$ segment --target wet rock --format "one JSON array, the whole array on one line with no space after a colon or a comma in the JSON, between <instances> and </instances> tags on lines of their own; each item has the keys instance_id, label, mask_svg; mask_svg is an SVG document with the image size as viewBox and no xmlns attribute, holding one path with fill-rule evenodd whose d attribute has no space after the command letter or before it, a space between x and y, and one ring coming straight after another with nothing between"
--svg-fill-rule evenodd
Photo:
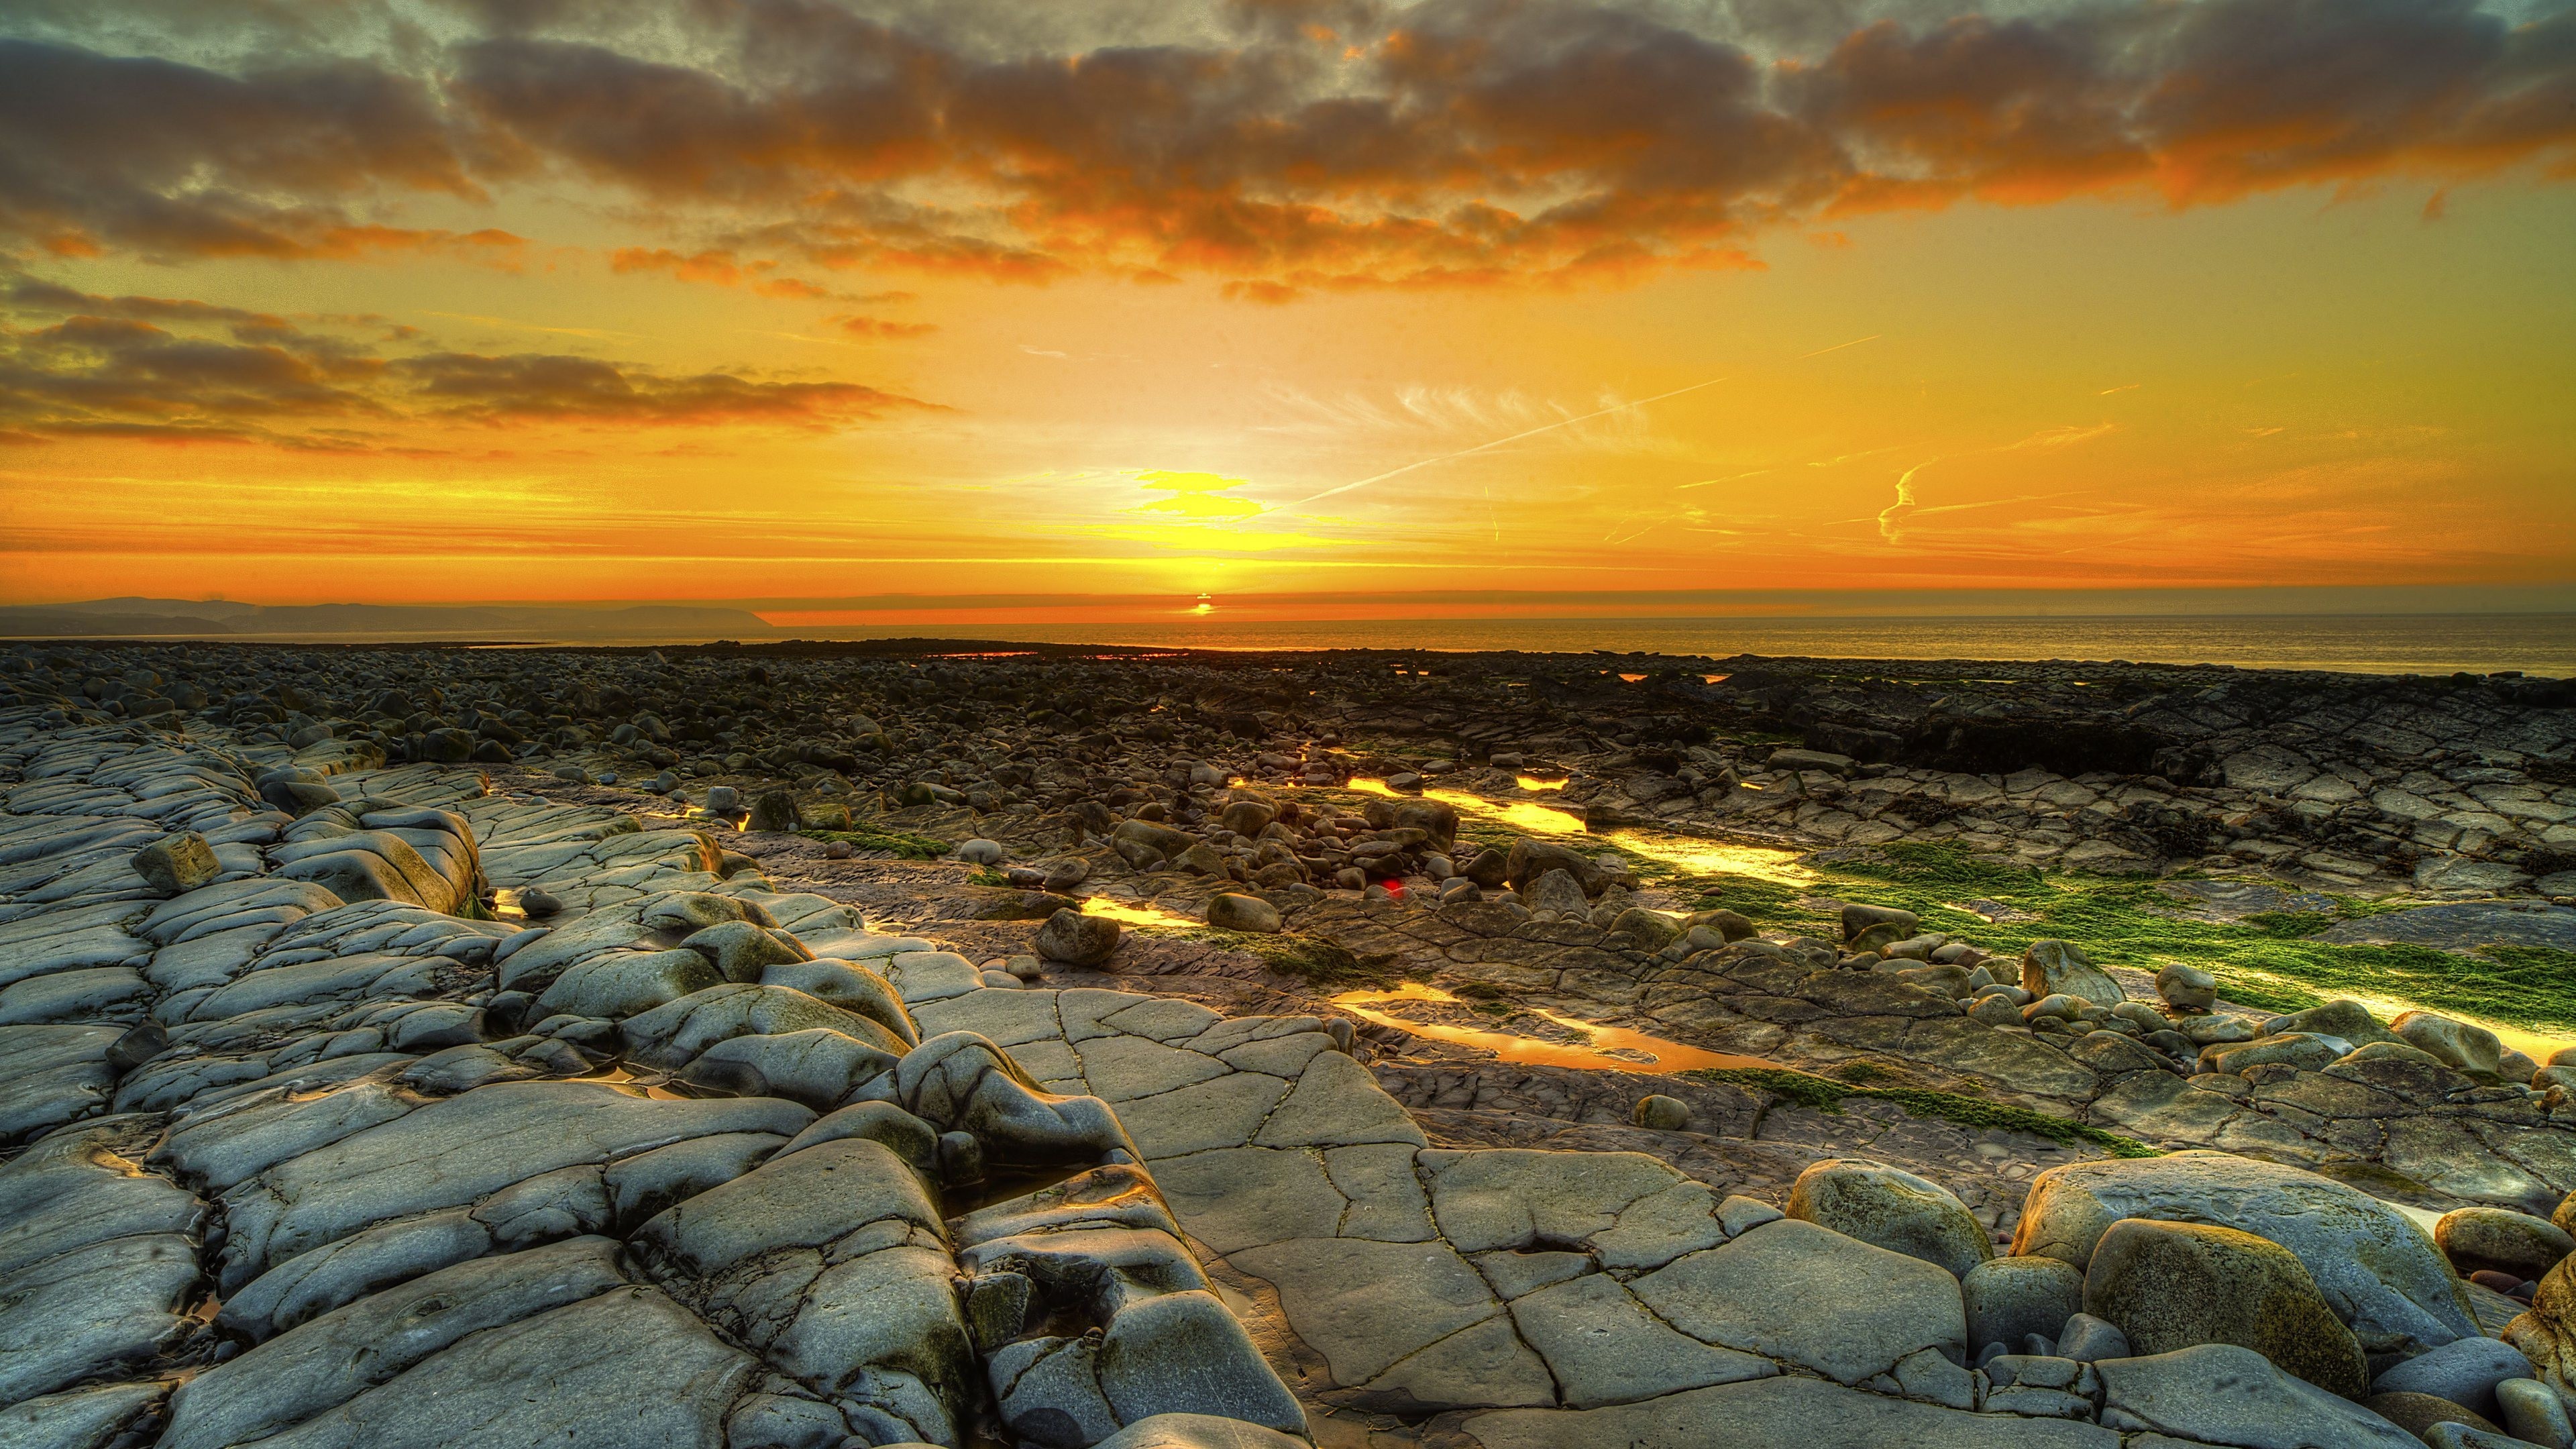
<instances>
[{"instance_id":1,"label":"wet rock","mask_svg":"<svg viewBox=\"0 0 2576 1449\"><path fill-rule=\"evenodd\" d=\"M2133 1218L2115 1223L2098 1240L2085 1275L2085 1311L2119 1327L2137 1354L2150 1355L2211 1343L2237 1344L2262 1354L2280 1368L2341 1397L2358 1398L2369 1383L2361 1345L2333 1314L2298 1259L2279 1245L2231 1228Z\"/></svg>"},{"instance_id":2,"label":"wet rock","mask_svg":"<svg viewBox=\"0 0 2576 1449\"><path fill-rule=\"evenodd\" d=\"M1930 1181L1883 1163L1861 1159L1825 1159L1808 1166L1793 1184L1786 1207L1787 1217L1811 1222L1860 1241L1931 1263L1959 1278L1993 1256L1993 1246L1985 1230L1954 1194Z\"/></svg>"},{"instance_id":3,"label":"wet rock","mask_svg":"<svg viewBox=\"0 0 2576 1449\"><path fill-rule=\"evenodd\" d=\"M1096 967L1107 961L1119 946L1122 932L1119 922L1103 917L1085 915L1068 907L1056 911L1038 931L1034 944L1042 957L1081 967Z\"/></svg>"},{"instance_id":4,"label":"wet rock","mask_svg":"<svg viewBox=\"0 0 2576 1449\"><path fill-rule=\"evenodd\" d=\"M2435 1240L2461 1277L2486 1269L2504 1273L2519 1281L2538 1280L2576 1249L2576 1238L2550 1221L2501 1208L2473 1207L2447 1212L2436 1225Z\"/></svg>"}]
</instances>

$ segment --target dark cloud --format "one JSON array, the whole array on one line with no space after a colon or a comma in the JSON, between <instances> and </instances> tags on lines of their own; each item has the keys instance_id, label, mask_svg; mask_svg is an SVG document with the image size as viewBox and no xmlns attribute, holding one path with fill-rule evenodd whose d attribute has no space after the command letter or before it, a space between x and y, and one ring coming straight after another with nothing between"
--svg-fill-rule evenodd
<instances>
[{"instance_id":1,"label":"dark cloud","mask_svg":"<svg viewBox=\"0 0 2576 1449\"><path fill-rule=\"evenodd\" d=\"M974 0L846 6L821 0L672 0L648 16L578 0L534 6L448 0L467 39L233 71L39 41L0 42L0 228L36 246L296 257L406 245L475 250L474 234L396 226L380 210L392 199L582 182L633 198L687 245L623 248L615 266L802 297L828 290L780 266L895 267L1026 281L1086 271L1148 279L1202 273L1268 299L1306 288L1571 279L1677 265L1741 265L1764 228L1858 210L2134 192L2192 206L2290 186L2418 175L2444 182L2518 165L2576 167L2576 10L2516 24L2467 0L2128 0L2019 6L2011 16L1950 13L1917 0L1591 5L1565 0L1225 0L1199 5L1067 7L1036 14Z\"/></svg>"},{"instance_id":2,"label":"dark cloud","mask_svg":"<svg viewBox=\"0 0 2576 1449\"><path fill-rule=\"evenodd\" d=\"M425 422L681 428L742 424L824 429L928 405L850 382L767 381L723 372L677 375L593 358L539 354L489 355L448 351L386 358L368 341L299 326L286 318L184 300L95 296L30 277L0 280L13 322L0 323L0 429L16 444L49 437L114 436L185 442L225 441L340 450L401 447L405 426ZM381 318L336 319L380 328ZM47 315L63 319L45 325L24 325Z\"/></svg>"},{"instance_id":3,"label":"dark cloud","mask_svg":"<svg viewBox=\"0 0 2576 1449\"><path fill-rule=\"evenodd\" d=\"M924 404L862 385L833 382L759 382L720 372L666 377L589 358L542 354L484 355L446 352L405 359L391 365L416 398L450 415L497 423L537 420L684 425L762 422L821 427Z\"/></svg>"}]
</instances>

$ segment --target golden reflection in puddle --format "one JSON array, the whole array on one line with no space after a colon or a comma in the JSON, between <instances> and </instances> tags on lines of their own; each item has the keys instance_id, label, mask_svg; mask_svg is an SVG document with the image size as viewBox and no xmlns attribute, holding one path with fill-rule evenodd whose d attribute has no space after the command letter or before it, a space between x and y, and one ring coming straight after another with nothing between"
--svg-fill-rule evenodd
<instances>
[{"instance_id":1,"label":"golden reflection in puddle","mask_svg":"<svg viewBox=\"0 0 2576 1449\"><path fill-rule=\"evenodd\" d=\"M1527 775L1516 775L1515 782L1520 788L1536 791L1562 790L1570 782L1566 779L1545 780Z\"/></svg>"},{"instance_id":2,"label":"golden reflection in puddle","mask_svg":"<svg viewBox=\"0 0 2576 1449\"><path fill-rule=\"evenodd\" d=\"M1797 851L1728 843L1626 828L1597 837L1630 852L1686 872L1735 874L1791 886L1805 886L1820 879L1814 871L1798 863ZM1581 816L1562 809L1522 801L1491 801L1465 792L1433 789L1421 792L1423 797L1451 805L1463 814L1494 820L1533 835L1574 835L1587 833ZM1394 798L1406 798L1377 778L1355 777L1349 784L1350 790Z\"/></svg>"},{"instance_id":3,"label":"golden reflection in puddle","mask_svg":"<svg viewBox=\"0 0 2576 1449\"><path fill-rule=\"evenodd\" d=\"M1331 1003L1373 1022L1394 1027L1427 1038L1492 1051L1501 1061L1642 1074L1666 1074L1695 1069L1736 1068L1777 1068L1779 1064L1760 1058L1715 1052L1666 1040L1625 1028L1596 1025L1540 1008L1523 1008L1552 1023L1585 1035L1587 1045L1544 1041L1504 1032L1422 1022L1371 1009L1373 1004L1412 1001L1454 1004L1460 999L1436 987L1408 981L1391 990L1356 990L1331 997ZM1611 1052L1633 1052L1648 1060L1617 1056Z\"/></svg>"},{"instance_id":4,"label":"golden reflection in puddle","mask_svg":"<svg viewBox=\"0 0 2576 1449\"><path fill-rule=\"evenodd\" d=\"M1645 833L1624 829L1611 832L1606 838L1623 848L1687 872L1736 874L1790 886L1806 886L1820 879L1816 872L1798 863L1796 851Z\"/></svg>"},{"instance_id":5,"label":"golden reflection in puddle","mask_svg":"<svg viewBox=\"0 0 2576 1449\"><path fill-rule=\"evenodd\" d=\"M1121 900L1096 895L1083 898L1081 909L1083 914L1114 920L1126 926L1143 926L1193 928L1203 925L1202 921L1148 904Z\"/></svg>"},{"instance_id":6,"label":"golden reflection in puddle","mask_svg":"<svg viewBox=\"0 0 2576 1449\"><path fill-rule=\"evenodd\" d=\"M621 1091L655 1100L692 1100L685 1095L660 1084L668 1078L657 1076L648 1082L621 1065L583 1076L566 1080L595 1083L611 1086Z\"/></svg>"}]
</instances>

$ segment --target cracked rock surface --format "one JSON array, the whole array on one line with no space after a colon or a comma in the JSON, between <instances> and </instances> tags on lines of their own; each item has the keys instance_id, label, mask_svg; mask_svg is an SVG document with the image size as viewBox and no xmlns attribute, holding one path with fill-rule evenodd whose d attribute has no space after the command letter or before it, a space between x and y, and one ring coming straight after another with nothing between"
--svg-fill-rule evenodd
<instances>
[{"instance_id":1,"label":"cracked rock surface","mask_svg":"<svg viewBox=\"0 0 2576 1449\"><path fill-rule=\"evenodd\" d=\"M2087 1283L2106 1233L2133 1219L2254 1233L2393 1382L2431 1381L2451 1344L2519 1357L2473 1387L2487 1404L2576 1398L2564 1264L2508 1296L2465 1281L2426 1228L2434 1208L2557 1212L2576 1180L2571 1113L2460 1025L2165 1005L2066 946L2010 964L1893 911L1846 913L1843 940L1765 936L1722 911L1674 922L1606 861L1541 840L1474 858L1432 801L1296 820L1234 778L1302 779L1323 760L1254 751L1164 792L1093 789L1115 697L1065 710L1053 752L1022 742L932 785L875 718L829 717L784 689L717 714L639 657L612 655L530 693L550 663L256 655L199 664L103 649L79 661L101 687L42 699L19 668L0 731L0 1446L701 1445L761 1449L907 1444L1193 1449L1923 1445L2264 1449L2419 1442L2234 1340L2135 1352L2106 1314L2159 1288ZM2043 808L2144 861L2195 835L2164 811L2282 811L2241 841L2308 831L2284 883L2388 877L2402 852L2356 843L2416 801L2474 800L2505 823L2481 841L2410 829L2413 879L2545 894L2562 702L2497 686L2346 691L2115 675L2116 714L2033 673L2010 699L1830 688L1793 670L1631 680L1541 660L1516 698L1455 677L1388 690L1319 676L1310 696L1194 663L1159 678L1247 742L1287 720L1399 723L1578 763L1577 806L1849 844L2005 824L2047 845ZM835 806L868 857L605 781L603 764L768 740L705 773L797 779L771 826ZM1581 1046L1610 1023L1771 1071L1691 1076L1498 1057L1468 1037L1496 999L1520 1005L1534 1043ZM1329 949L1381 973L1470 987L1399 1025L1335 1002L1265 951ZM1108 932L1076 893L1097 876L1139 880L1138 905L1263 900L1250 932ZM864 682L876 705L963 724L1013 677L943 662ZM1665 749L1645 721L1684 706L1803 730L1770 762ZM2035 730L2063 735L2064 774L1959 785ZM2471 737L2513 778L2404 783ZM1868 1060L1902 1073L1874 1092L1844 1080L1776 1071ZM932 861L910 830L976 845ZM2116 767L2164 786L2086 781Z\"/></svg>"}]
</instances>

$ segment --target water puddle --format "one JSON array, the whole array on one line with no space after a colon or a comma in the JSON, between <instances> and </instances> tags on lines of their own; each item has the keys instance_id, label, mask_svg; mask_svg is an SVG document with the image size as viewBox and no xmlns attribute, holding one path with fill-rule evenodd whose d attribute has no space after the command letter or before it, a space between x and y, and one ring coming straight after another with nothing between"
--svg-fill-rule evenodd
<instances>
[{"instance_id":1,"label":"water puddle","mask_svg":"<svg viewBox=\"0 0 2576 1449\"><path fill-rule=\"evenodd\" d=\"M1145 903L1095 895L1083 898L1081 905L1082 914L1118 921L1123 926L1148 926L1172 928L1196 928L1204 925L1203 921Z\"/></svg>"},{"instance_id":2,"label":"water puddle","mask_svg":"<svg viewBox=\"0 0 2576 1449\"><path fill-rule=\"evenodd\" d=\"M1800 864L1798 851L1730 843L1622 827L1592 837L1681 871L1699 874L1734 874L1791 886L1806 886L1820 879L1814 871ZM1534 836L1588 835L1581 815L1560 808L1523 801L1495 801L1462 791L1425 789L1421 797L1447 804L1464 815L1495 821ZM1376 778L1354 777L1348 785L1352 791L1392 798L1408 798Z\"/></svg>"},{"instance_id":3,"label":"water puddle","mask_svg":"<svg viewBox=\"0 0 2576 1449\"><path fill-rule=\"evenodd\" d=\"M1642 1074L1665 1074L1697 1069L1746 1068L1778 1069L1779 1064L1765 1059L1710 1051L1624 1028L1599 1025L1538 1008L1522 1009L1585 1037L1583 1045L1539 1040L1510 1033L1419 1021L1372 1008L1377 1005L1410 1001L1462 1005L1460 998L1434 987L1408 981L1390 990L1355 990L1330 997L1331 1003L1367 1020L1432 1039L1492 1051L1501 1061Z\"/></svg>"},{"instance_id":4,"label":"water puddle","mask_svg":"<svg viewBox=\"0 0 2576 1449\"><path fill-rule=\"evenodd\" d=\"M1515 784L1520 788L1533 791L1551 791L1564 789L1570 781L1564 778L1552 779L1543 779L1527 775L1519 775L1515 777Z\"/></svg>"}]
</instances>

